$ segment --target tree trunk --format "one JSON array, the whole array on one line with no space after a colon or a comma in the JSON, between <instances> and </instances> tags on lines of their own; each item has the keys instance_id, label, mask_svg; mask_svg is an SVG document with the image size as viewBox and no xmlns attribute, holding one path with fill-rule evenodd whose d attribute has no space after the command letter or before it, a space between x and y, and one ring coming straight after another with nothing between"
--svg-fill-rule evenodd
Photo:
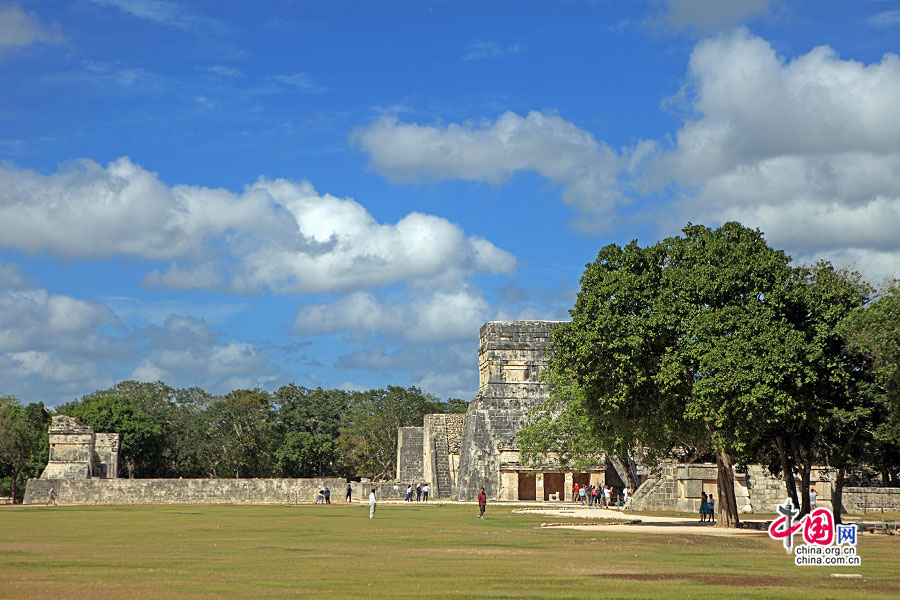
<instances>
[{"instance_id":1,"label":"tree trunk","mask_svg":"<svg viewBox=\"0 0 900 600\"><path fill-rule=\"evenodd\" d=\"M19 470L14 467L11 472L12 476L12 486L11 488L12 504L15 504L17 501L17 482Z\"/></svg>"},{"instance_id":2,"label":"tree trunk","mask_svg":"<svg viewBox=\"0 0 900 600\"><path fill-rule=\"evenodd\" d=\"M831 500L835 524L842 524L842 520L841 516L842 510L842 496L844 484L845 470L845 466L838 467L831 498Z\"/></svg>"},{"instance_id":3,"label":"tree trunk","mask_svg":"<svg viewBox=\"0 0 900 600\"><path fill-rule=\"evenodd\" d=\"M799 506L796 485L792 463L788 455L788 449L782 437L778 436L775 440L780 459L782 471L782 477L785 484L786 492L788 496L792 501L794 506Z\"/></svg>"},{"instance_id":4,"label":"tree trunk","mask_svg":"<svg viewBox=\"0 0 900 600\"><path fill-rule=\"evenodd\" d=\"M638 486L637 481L637 476L635 471L632 467L633 462L627 453L623 455L617 455L615 459L621 467L621 471L614 462L613 466L622 479L626 486L631 488L632 490L636 490Z\"/></svg>"},{"instance_id":5,"label":"tree trunk","mask_svg":"<svg viewBox=\"0 0 900 600\"><path fill-rule=\"evenodd\" d=\"M740 527L739 515L734 490L734 476L731 458L729 454L723 450L717 450L716 454L717 464L717 483L719 500L717 504L718 518L715 527L732 528Z\"/></svg>"},{"instance_id":6,"label":"tree trunk","mask_svg":"<svg viewBox=\"0 0 900 600\"><path fill-rule=\"evenodd\" d=\"M811 510L810 501L811 460L811 454L805 446L801 444L799 450L800 469L801 481L800 492L801 496L800 500L801 510L800 516L809 514Z\"/></svg>"}]
</instances>

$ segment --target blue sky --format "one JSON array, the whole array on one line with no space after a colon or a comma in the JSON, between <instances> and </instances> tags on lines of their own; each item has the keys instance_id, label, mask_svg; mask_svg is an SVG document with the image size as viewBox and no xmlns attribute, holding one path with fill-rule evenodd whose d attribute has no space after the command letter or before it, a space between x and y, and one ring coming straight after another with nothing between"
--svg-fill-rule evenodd
<instances>
[{"instance_id":1,"label":"blue sky","mask_svg":"<svg viewBox=\"0 0 900 600\"><path fill-rule=\"evenodd\" d=\"M805 263L821 258L860 269L874 283L900 271L900 2L751 0L568 1L174 2L163 0L86 0L0 3L0 393L54 405L131 378L223 393L242 387L274 389L284 384L362 389L387 385L415 385L440 397L472 398L477 387L477 329L487 319L566 319L584 266L608 243L653 242L692 222L714 226L731 219L763 230L771 244Z\"/></svg>"}]
</instances>

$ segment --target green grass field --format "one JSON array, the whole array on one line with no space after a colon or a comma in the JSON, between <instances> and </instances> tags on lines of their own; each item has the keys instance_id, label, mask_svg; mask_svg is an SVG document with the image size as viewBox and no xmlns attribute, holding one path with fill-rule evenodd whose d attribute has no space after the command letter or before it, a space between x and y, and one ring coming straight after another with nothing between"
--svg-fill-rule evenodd
<instances>
[{"instance_id":1,"label":"green grass field","mask_svg":"<svg viewBox=\"0 0 900 600\"><path fill-rule=\"evenodd\" d=\"M413 598L713 598L871 599L900 597L900 538L864 535L857 546L863 564L858 568L795 567L779 544L765 537L735 538L588 532L539 527L549 517L511 514L512 506L490 505L484 522L475 518L476 508L470 505L380 505L375 520L368 519L368 506L231 506L7 507L0 509L0 598L75 599L348 597ZM833 572L862 574L860 579L831 578Z\"/></svg>"}]
</instances>

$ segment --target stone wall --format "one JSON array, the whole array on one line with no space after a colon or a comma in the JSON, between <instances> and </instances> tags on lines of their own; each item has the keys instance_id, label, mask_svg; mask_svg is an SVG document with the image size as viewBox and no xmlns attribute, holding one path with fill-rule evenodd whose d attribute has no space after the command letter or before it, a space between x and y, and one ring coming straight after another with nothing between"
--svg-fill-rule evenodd
<instances>
[{"instance_id":1,"label":"stone wall","mask_svg":"<svg viewBox=\"0 0 900 600\"><path fill-rule=\"evenodd\" d=\"M314 502L318 491L326 486L330 487L332 503L344 502L347 480L339 478L284 479L41 479L29 479L24 500L24 504L40 504L46 502L51 484L56 486L58 504L236 504L275 503L288 504L306 502Z\"/></svg>"},{"instance_id":2,"label":"stone wall","mask_svg":"<svg viewBox=\"0 0 900 600\"><path fill-rule=\"evenodd\" d=\"M423 462L424 478L432 482L430 496L445 499L454 497L457 493L458 459L460 442L464 418L463 414L430 414L425 416L424 423L424 458Z\"/></svg>"},{"instance_id":3,"label":"stone wall","mask_svg":"<svg viewBox=\"0 0 900 600\"><path fill-rule=\"evenodd\" d=\"M659 475L648 480L638 489L629 503L628 508L638 510L671 510L689 512L698 512L701 501L701 492L717 495L717 473L715 464L681 464L667 463L662 465ZM735 493L739 511L743 513L772 513L784 502L787 494L782 480L773 476L761 465L749 465L745 473L735 473ZM883 505L892 510L900 510L900 489L888 488L861 488L849 487L844 490L843 502L845 511L862 512L864 504L870 507ZM831 508L833 484L830 480L831 474L825 467L814 467L811 474L811 487L817 491L817 505Z\"/></svg>"},{"instance_id":4,"label":"stone wall","mask_svg":"<svg viewBox=\"0 0 900 600\"><path fill-rule=\"evenodd\" d=\"M120 442L120 435L117 433L95 433L94 438L95 462L92 476L100 478L116 478L118 467L118 457Z\"/></svg>"},{"instance_id":5,"label":"stone wall","mask_svg":"<svg viewBox=\"0 0 900 600\"><path fill-rule=\"evenodd\" d=\"M547 389L539 380L540 371L547 365L547 351L552 330L561 322L537 321L502 321L485 323L480 329L479 364L479 390L464 418L460 447L457 492L459 500L473 500L483 485L489 498L498 499L501 486L500 454L504 450L517 448L516 434L526 423L528 411L547 398Z\"/></svg>"},{"instance_id":6,"label":"stone wall","mask_svg":"<svg viewBox=\"0 0 900 600\"><path fill-rule=\"evenodd\" d=\"M698 512L702 501L702 492L717 497L717 469L715 464L681 464L668 463L661 465L659 476L650 478L641 485L629 501L627 508L637 510L663 510L689 512ZM745 513L755 512L750 493L755 487L750 474L739 474L735 474L734 490L739 511Z\"/></svg>"},{"instance_id":7,"label":"stone wall","mask_svg":"<svg viewBox=\"0 0 900 600\"><path fill-rule=\"evenodd\" d=\"M900 488L878 488L848 487L843 490L842 502L846 511L856 513L865 513L880 512L882 508L885 510L900 511Z\"/></svg>"},{"instance_id":8,"label":"stone wall","mask_svg":"<svg viewBox=\"0 0 900 600\"><path fill-rule=\"evenodd\" d=\"M376 489L376 499L405 499L407 486L411 484L414 491L417 484L425 483L422 479L405 482L390 481L384 482L350 482L353 492L352 501L355 502L362 500L367 502L369 493L373 487ZM341 495L341 501L345 500L346 492L346 483L343 484Z\"/></svg>"},{"instance_id":9,"label":"stone wall","mask_svg":"<svg viewBox=\"0 0 900 600\"><path fill-rule=\"evenodd\" d=\"M410 482L420 480L424 477L423 455L424 449L424 427L399 427L398 432L397 459L397 467L396 480L402 482Z\"/></svg>"}]
</instances>

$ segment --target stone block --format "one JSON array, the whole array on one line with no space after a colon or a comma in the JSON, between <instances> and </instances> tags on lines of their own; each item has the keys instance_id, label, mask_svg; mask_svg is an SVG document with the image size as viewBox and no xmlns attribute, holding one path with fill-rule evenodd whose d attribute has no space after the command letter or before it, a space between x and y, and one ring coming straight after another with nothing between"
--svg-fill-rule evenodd
<instances>
[{"instance_id":1,"label":"stone block","mask_svg":"<svg viewBox=\"0 0 900 600\"><path fill-rule=\"evenodd\" d=\"M702 488L702 480L692 479L688 479L683 481L684 489L684 495L689 498L698 498L701 496Z\"/></svg>"}]
</instances>

